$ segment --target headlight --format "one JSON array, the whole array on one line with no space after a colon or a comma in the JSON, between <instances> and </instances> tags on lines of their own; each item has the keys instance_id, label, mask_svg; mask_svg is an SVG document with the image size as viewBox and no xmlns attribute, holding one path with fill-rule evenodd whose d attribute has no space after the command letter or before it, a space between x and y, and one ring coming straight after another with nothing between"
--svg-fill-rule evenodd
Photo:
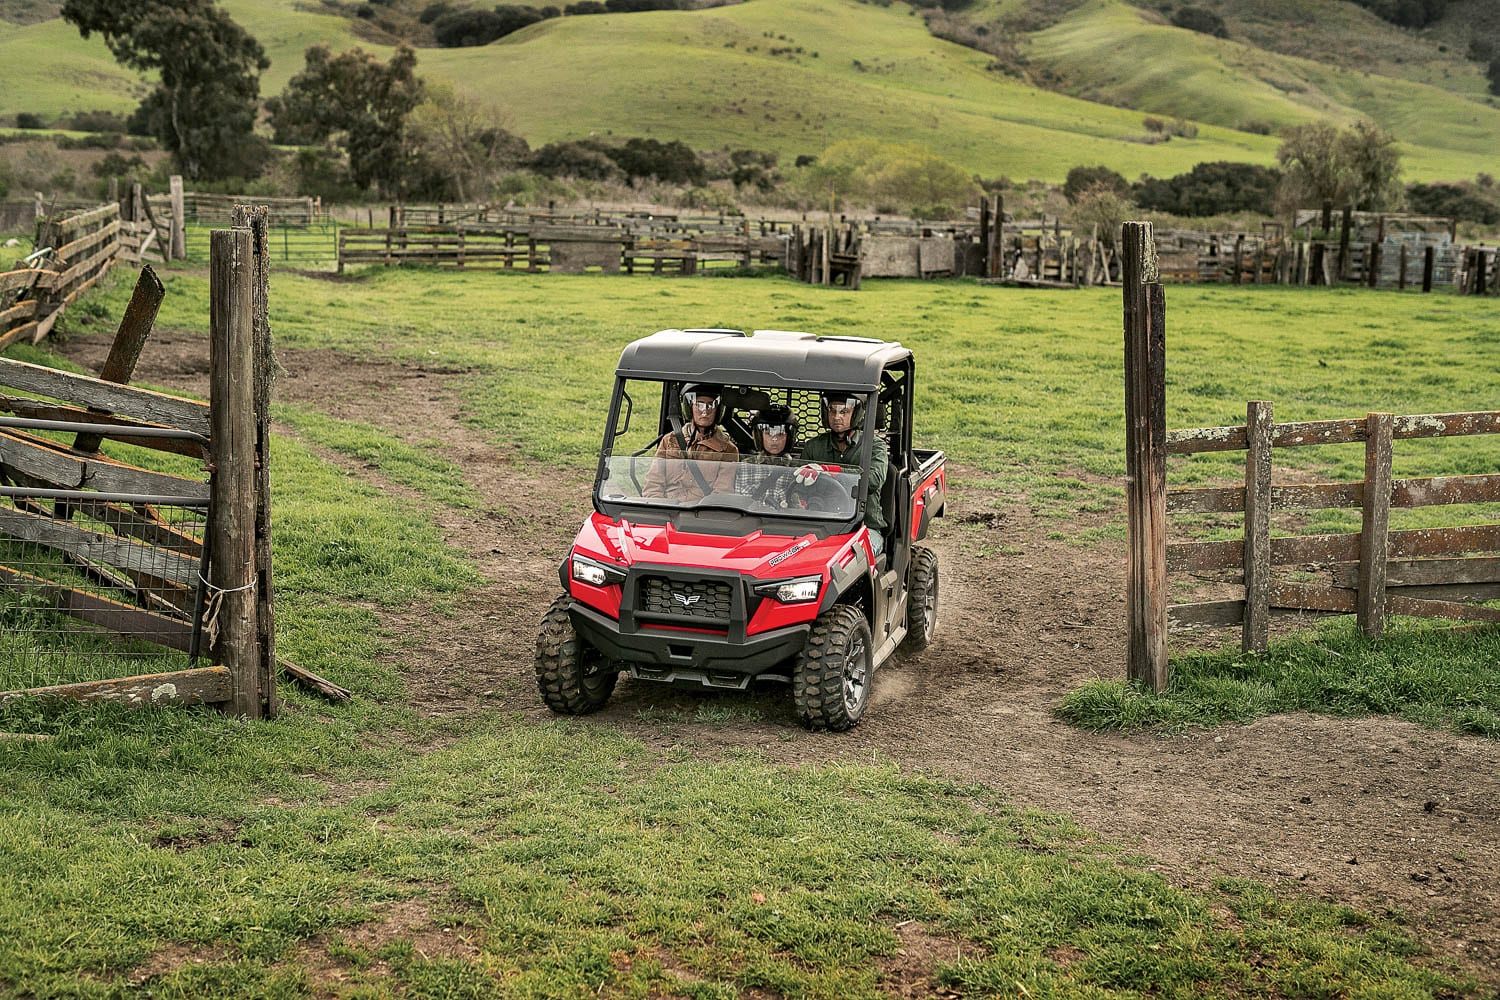
<instances>
[{"instance_id":1,"label":"headlight","mask_svg":"<svg viewBox=\"0 0 1500 1000\"><path fill-rule=\"evenodd\" d=\"M575 554L571 559L571 575L574 580L594 586L605 586L610 584L623 582L626 577L625 572L618 567L610 566Z\"/></svg>"},{"instance_id":2,"label":"headlight","mask_svg":"<svg viewBox=\"0 0 1500 1000\"><path fill-rule=\"evenodd\" d=\"M822 583L821 577L806 577L791 580L766 583L757 585L753 590L757 595L773 598L783 604L804 603L818 599Z\"/></svg>"}]
</instances>

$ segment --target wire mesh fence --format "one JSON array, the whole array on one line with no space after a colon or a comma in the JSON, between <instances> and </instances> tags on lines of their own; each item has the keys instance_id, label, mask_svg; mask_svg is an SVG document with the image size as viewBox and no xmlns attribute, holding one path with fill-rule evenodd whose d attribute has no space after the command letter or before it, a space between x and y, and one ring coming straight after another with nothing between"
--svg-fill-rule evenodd
<instances>
[{"instance_id":1,"label":"wire mesh fence","mask_svg":"<svg viewBox=\"0 0 1500 1000\"><path fill-rule=\"evenodd\" d=\"M199 627L203 607L201 569L207 518L207 502L187 497L162 497L9 486L0 489L0 692L179 670L193 665L202 642Z\"/></svg>"}]
</instances>

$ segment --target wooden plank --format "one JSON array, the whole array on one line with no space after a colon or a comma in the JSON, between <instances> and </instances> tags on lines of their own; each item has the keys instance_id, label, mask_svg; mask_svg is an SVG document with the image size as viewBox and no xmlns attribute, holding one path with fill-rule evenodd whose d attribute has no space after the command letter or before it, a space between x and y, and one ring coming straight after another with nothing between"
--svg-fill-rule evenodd
<instances>
[{"instance_id":1,"label":"wooden plank","mask_svg":"<svg viewBox=\"0 0 1500 1000\"><path fill-rule=\"evenodd\" d=\"M71 506L106 525L118 534L138 539L154 547L175 551L194 558L201 556L202 546L200 541L174 528L164 521L120 504L109 504L93 501L71 501Z\"/></svg>"},{"instance_id":2,"label":"wooden plank","mask_svg":"<svg viewBox=\"0 0 1500 1000\"><path fill-rule=\"evenodd\" d=\"M1248 451L1245 475L1244 501L1245 505L1243 563L1245 583L1245 602L1242 647L1244 651L1265 651L1269 638L1269 611L1268 594L1271 581L1270 542L1272 447L1272 403L1255 400L1247 405L1247 429Z\"/></svg>"},{"instance_id":3,"label":"wooden plank","mask_svg":"<svg viewBox=\"0 0 1500 1000\"><path fill-rule=\"evenodd\" d=\"M89 489L102 492L175 496L206 500L210 497L208 484L202 481L142 469L98 455L83 457L66 452L63 445L16 431L0 430L0 467L16 470L64 489Z\"/></svg>"},{"instance_id":4,"label":"wooden plank","mask_svg":"<svg viewBox=\"0 0 1500 1000\"><path fill-rule=\"evenodd\" d=\"M163 616L4 566L0 564L0 586L13 587L46 600L53 611L97 626L112 632L181 652L190 652L193 629L189 622Z\"/></svg>"},{"instance_id":5,"label":"wooden plank","mask_svg":"<svg viewBox=\"0 0 1500 1000\"><path fill-rule=\"evenodd\" d=\"M1368 416L1360 551L1359 624L1366 636L1377 639L1383 634L1386 604L1385 595L1390 504L1393 414L1373 413Z\"/></svg>"},{"instance_id":6,"label":"wooden plank","mask_svg":"<svg viewBox=\"0 0 1500 1000\"><path fill-rule=\"evenodd\" d=\"M115 220L98 229L78 238L54 251L57 256L67 261L76 261L86 253L106 242L118 242L117 238L121 228L119 221Z\"/></svg>"},{"instance_id":7,"label":"wooden plank","mask_svg":"<svg viewBox=\"0 0 1500 1000\"><path fill-rule=\"evenodd\" d=\"M43 402L25 397L14 397L0 394L0 410L17 416L35 419L111 425L121 427L121 432L104 434L105 438L145 448L206 460L207 453L204 445L194 440L135 436L128 433L131 427L160 427L161 425L147 424L110 414L96 413L79 408Z\"/></svg>"},{"instance_id":8,"label":"wooden plank","mask_svg":"<svg viewBox=\"0 0 1500 1000\"><path fill-rule=\"evenodd\" d=\"M0 273L0 295L19 289L30 289L36 287L39 281L56 272L40 269L24 268Z\"/></svg>"},{"instance_id":9,"label":"wooden plank","mask_svg":"<svg viewBox=\"0 0 1500 1000\"><path fill-rule=\"evenodd\" d=\"M8 327L15 319L32 319L36 314L38 303L36 299L25 299L17 302L9 308L0 310L0 330Z\"/></svg>"},{"instance_id":10,"label":"wooden plank","mask_svg":"<svg viewBox=\"0 0 1500 1000\"><path fill-rule=\"evenodd\" d=\"M1128 646L1128 677L1162 692L1168 684L1165 516L1165 299L1158 277L1155 244L1150 223L1126 222L1123 227L1123 304L1126 392L1128 536L1127 596ZM827 285L826 263L822 282Z\"/></svg>"},{"instance_id":11,"label":"wooden plank","mask_svg":"<svg viewBox=\"0 0 1500 1000\"><path fill-rule=\"evenodd\" d=\"M35 335L39 325L35 322L31 322L7 331L0 335L0 350L19 342L30 342Z\"/></svg>"},{"instance_id":12,"label":"wooden plank","mask_svg":"<svg viewBox=\"0 0 1500 1000\"><path fill-rule=\"evenodd\" d=\"M125 538L95 532L64 521L58 521L22 510L0 506L0 535L44 546L108 566L140 572L186 586L196 586L200 560L173 551L161 549Z\"/></svg>"},{"instance_id":13,"label":"wooden plank","mask_svg":"<svg viewBox=\"0 0 1500 1000\"><path fill-rule=\"evenodd\" d=\"M1500 557L1458 557L1389 561L1387 565L1387 587L1440 585L1483 584L1500 582ZM1359 563L1344 563L1333 567L1333 578L1337 586L1354 588L1358 586Z\"/></svg>"},{"instance_id":14,"label":"wooden plank","mask_svg":"<svg viewBox=\"0 0 1500 1000\"><path fill-rule=\"evenodd\" d=\"M1465 412L1398 416L1394 418L1393 437L1397 439L1419 439L1478 434L1500 433L1500 411L1469 411ZM1364 442L1366 433L1364 419L1333 420L1298 422L1275 425L1272 444L1276 448ZM1169 431L1167 436L1169 453L1176 454L1245 450L1246 444L1243 426L1201 428Z\"/></svg>"},{"instance_id":15,"label":"wooden plank","mask_svg":"<svg viewBox=\"0 0 1500 1000\"><path fill-rule=\"evenodd\" d=\"M153 328L154 322L164 295L164 287L152 268L146 266L141 268L133 293L99 376L102 380L118 384L126 384L130 382L143 347ZM103 439L99 434L79 434L74 443L75 451L97 452Z\"/></svg>"},{"instance_id":16,"label":"wooden plank","mask_svg":"<svg viewBox=\"0 0 1500 1000\"><path fill-rule=\"evenodd\" d=\"M1397 508L1474 503L1500 502L1500 474L1397 479L1392 481L1390 505ZM1363 505L1363 483L1342 483L1279 485L1271 488L1270 502L1272 511L1359 508ZM1167 507L1169 513L1203 513L1236 512L1244 509L1244 489L1237 487L1206 487L1168 490Z\"/></svg>"},{"instance_id":17,"label":"wooden plank","mask_svg":"<svg viewBox=\"0 0 1500 1000\"><path fill-rule=\"evenodd\" d=\"M0 358L0 385L131 418L147 423L184 429L207 436L209 432L209 406L197 401L129 386L121 386L87 376L64 372L7 358Z\"/></svg>"},{"instance_id":18,"label":"wooden plank","mask_svg":"<svg viewBox=\"0 0 1500 1000\"><path fill-rule=\"evenodd\" d=\"M109 680L85 682L24 690L0 692L0 704L27 698L69 700L87 703L104 702L140 707L171 704L184 706L219 703L228 700L233 687L229 672L222 665Z\"/></svg>"},{"instance_id":19,"label":"wooden plank","mask_svg":"<svg viewBox=\"0 0 1500 1000\"><path fill-rule=\"evenodd\" d=\"M1332 587L1285 583L1278 583L1271 588L1270 599L1273 606L1278 608L1308 610L1348 614L1357 612L1358 595L1356 591Z\"/></svg>"},{"instance_id":20,"label":"wooden plank","mask_svg":"<svg viewBox=\"0 0 1500 1000\"><path fill-rule=\"evenodd\" d=\"M87 211L58 220L54 223L59 233L70 236L100 222L113 217L117 217L119 209L117 203L106 203Z\"/></svg>"}]
</instances>

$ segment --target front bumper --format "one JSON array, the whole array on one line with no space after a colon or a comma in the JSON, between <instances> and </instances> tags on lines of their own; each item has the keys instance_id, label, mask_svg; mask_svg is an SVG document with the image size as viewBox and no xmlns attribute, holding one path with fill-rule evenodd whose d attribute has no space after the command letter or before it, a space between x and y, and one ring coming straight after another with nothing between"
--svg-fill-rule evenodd
<instances>
[{"instance_id":1,"label":"front bumper","mask_svg":"<svg viewBox=\"0 0 1500 1000\"><path fill-rule=\"evenodd\" d=\"M635 676L658 680L695 680L708 686L742 688L755 676L767 672L803 650L810 627L809 622L753 636L734 635L672 627L654 627L642 624L626 632L617 620L575 601L570 612L575 631L609 659L625 661L636 667Z\"/></svg>"}]
</instances>

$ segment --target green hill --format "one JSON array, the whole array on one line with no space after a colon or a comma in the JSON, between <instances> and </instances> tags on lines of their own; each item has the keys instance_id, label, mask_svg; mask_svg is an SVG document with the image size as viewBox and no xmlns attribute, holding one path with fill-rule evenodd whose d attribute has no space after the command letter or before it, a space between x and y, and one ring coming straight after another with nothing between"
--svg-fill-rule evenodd
<instances>
[{"instance_id":1,"label":"green hill","mask_svg":"<svg viewBox=\"0 0 1500 1000\"><path fill-rule=\"evenodd\" d=\"M1124 175L1168 176L1213 159L1270 163L1278 140L1260 132L1324 117L1346 122L1365 114L1401 138L1408 180L1456 179L1491 170L1500 112L1478 92L1483 81L1474 65L1445 52L1441 66L1423 65L1402 79L1252 45L1255 39L1287 49L1296 10L1332 30L1364 31L1373 67L1397 67L1444 42L1419 38L1404 48L1399 33L1340 0L1218 0L1235 38L1219 39L1169 26L1161 13L1114 0L1087 0L1060 17L1036 19L1036 0L978 0L964 14L977 23L1032 15L1033 29L1020 37L1031 71L1045 70L1051 91L1027 85L993 67L994 56L932 37L918 13L900 1L883 7L844 0L749 0L738 5L701 10L567 17L546 21L483 48L420 50L418 72L493 106L500 121L535 144L590 135L650 135L707 149L733 146L776 150L785 160L854 137L925 145L984 176L1060 180L1072 165L1106 163ZM0 115L133 108L145 86L115 64L98 37L84 42L70 26L53 19L24 25L0 21ZM322 40L340 49L358 43L354 21L293 0L228 0L225 6L264 46L273 63L262 82L263 94L275 94L301 66L303 49ZM1147 145L1143 114L1191 119L1200 125L1197 137Z\"/></svg>"}]
</instances>

